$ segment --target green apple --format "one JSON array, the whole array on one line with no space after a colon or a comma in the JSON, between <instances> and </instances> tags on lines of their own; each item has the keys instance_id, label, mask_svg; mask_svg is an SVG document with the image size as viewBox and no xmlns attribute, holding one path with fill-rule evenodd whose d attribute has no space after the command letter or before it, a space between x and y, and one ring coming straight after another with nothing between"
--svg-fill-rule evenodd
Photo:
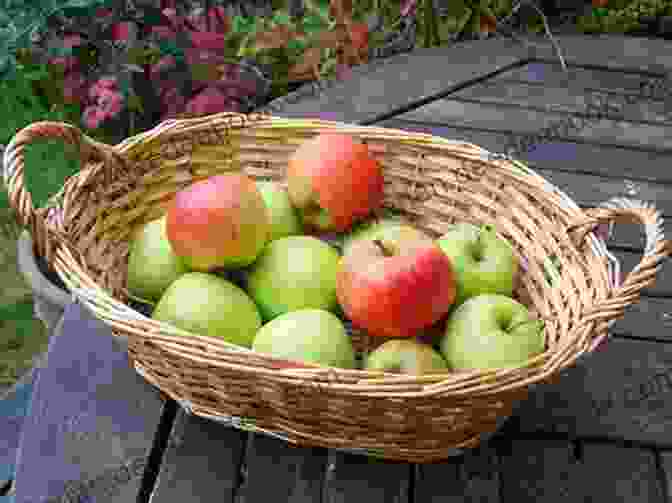
<instances>
[{"instance_id":1,"label":"green apple","mask_svg":"<svg viewBox=\"0 0 672 503\"><path fill-rule=\"evenodd\" d=\"M390 217L374 218L359 225L349 234L345 237L343 245L343 256L347 255L350 249L355 242L359 242L363 240L373 240L377 239L383 241L399 242L424 239L429 240L431 238L419 229L417 229L400 217Z\"/></svg>"},{"instance_id":2,"label":"green apple","mask_svg":"<svg viewBox=\"0 0 672 503\"><path fill-rule=\"evenodd\" d=\"M454 306L458 306L469 298L483 294L499 294L512 297L515 279L518 273L519 265L511 245L505 240L497 236L494 227L487 225L479 227L466 223L459 223L452 226L437 242L446 255L451 259L457 287L457 296Z\"/></svg>"},{"instance_id":3,"label":"green apple","mask_svg":"<svg viewBox=\"0 0 672 503\"><path fill-rule=\"evenodd\" d=\"M474 297L466 301L454 311L448 320L444 337L441 341L441 352L451 368L457 370L487 370L521 365L531 357L544 351L545 342L542 321L533 319L525 306L507 296L495 294L486 294Z\"/></svg>"},{"instance_id":4,"label":"green apple","mask_svg":"<svg viewBox=\"0 0 672 503\"><path fill-rule=\"evenodd\" d=\"M257 304L263 320L267 321L275 317L288 312L306 308L323 309L329 311L335 311L337 307L336 290L336 274L340 258L338 253L333 247L312 236L289 236L268 243L257 260L248 270L246 278L246 290Z\"/></svg>"},{"instance_id":5,"label":"green apple","mask_svg":"<svg viewBox=\"0 0 672 503\"><path fill-rule=\"evenodd\" d=\"M252 346L252 350L287 360L307 362L326 366L350 369L355 368L355 355L351 340L347 333L343 324L333 313L318 309L301 309L281 315L261 327L255 338Z\"/></svg>"},{"instance_id":6,"label":"green apple","mask_svg":"<svg viewBox=\"0 0 672 503\"><path fill-rule=\"evenodd\" d=\"M414 339L394 339L386 342L369 354L365 366L366 370L381 371L414 375L420 375L441 372L448 373L448 367L442 356L429 345L421 343Z\"/></svg>"},{"instance_id":7,"label":"green apple","mask_svg":"<svg viewBox=\"0 0 672 503\"><path fill-rule=\"evenodd\" d=\"M261 318L255 304L243 290L232 283L213 274L197 272L191 272L182 276L172 283L161 298L152 315L153 319L170 323L178 327L198 335L219 337L230 343L249 348L257 331L261 326Z\"/></svg>"},{"instance_id":8,"label":"green apple","mask_svg":"<svg viewBox=\"0 0 672 503\"><path fill-rule=\"evenodd\" d=\"M174 253L166 235L166 218L163 217L145 224L134 236L130 244L129 251L127 281L127 287L130 293L134 296L147 301L156 302L170 285L182 275L188 272L186 264Z\"/></svg>"},{"instance_id":9,"label":"green apple","mask_svg":"<svg viewBox=\"0 0 672 503\"><path fill-rule=\"evenodd\" d=\"M258 181L257 187L267 207L270 224L269 242L284 237L302 234L302 227L297 213L295 209L292 205L287 190L278 183L269 181Z\"/></svg>"}]
</instances>

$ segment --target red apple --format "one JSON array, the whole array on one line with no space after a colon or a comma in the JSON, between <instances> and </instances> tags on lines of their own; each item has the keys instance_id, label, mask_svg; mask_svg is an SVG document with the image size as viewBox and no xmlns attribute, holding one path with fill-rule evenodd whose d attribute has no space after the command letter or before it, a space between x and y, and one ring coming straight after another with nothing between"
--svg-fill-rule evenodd
<instances>
[{"instance_id":1,"label":"red apple","mask_svg":"<svg viewBox=\"0 0 672 503\"><path fill-rule=\"evenodd\" d=\"M431 239L415 239L403 241L372 239L355 242L343 258L337 276L337 298L344 312L356 327L366 330L371 336L410 337L431 326L447 314L455 299L456 287L451 261Z\"/></svg>"},{"instance_id":2,"label":"red apple","mask_svg":"<svg viewBox=\"0 0 672 503\"><path fill-rule=\"evenodd\" d=\"M338 133L323 133L303 143L289 159L287 173L287 186L292 203L297 210L306 228L316 231L347 231L355 221L365 217L382 204L384 195L384 181L382 167L370 154L366 145L349 135Z\"/></svg>"},{"instance_id":3,"label":"red apple","mask_svg":"<svg viewBox=\"0 0 672 503\"><path fill-rule=\"evenodd\" d=\"M238 268L248 266L257 258L267 241L269 230L269 219L265 203L253 180L243 174L227 174L212 177L196 183L177 193L167 212L166 234L175 254L179 256L191 270L206 272L221 268Z\"/></svg>"}]
</instances>

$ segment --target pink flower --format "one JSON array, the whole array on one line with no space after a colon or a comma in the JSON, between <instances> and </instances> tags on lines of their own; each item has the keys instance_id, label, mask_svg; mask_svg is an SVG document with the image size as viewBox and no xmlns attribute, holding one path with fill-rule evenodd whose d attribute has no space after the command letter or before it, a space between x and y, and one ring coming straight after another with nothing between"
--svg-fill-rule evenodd
<instances>
[{"instance_id":1,"label":"pink flower","mask_svg":"<svg viewBox=\"0 0 672 503\"><path fill-rule=\"evenodd\" d=\"M105 118L104 113L95 106L89 106L84 110L82 118L84 125L89 129L97 129Z\"/></svg>"},{"instance_id":2,"label":"pink flower","mask_svg":"<svg viewBox=\"0 0 672 503\"><path fill-rule=\"evenodd\" d=\"M120 92L104 89L99 94L96 101L97 106L107 114L107 118L111 118L117 115L122 110L124 99Z\"/></svg>"},{"instance_id":3,"label":"pink flower","mask_svg":"<svg viewBox=\"0 0 672 503\"><path fill-rule=\"evenodd\" d=\"M112 76L108 76L101 78L90 87L89 91L89 95L90 99L95 99L99 95L108 91L114 91L118 90L118 85L116 77Z\"/></svg>"},{"instance_id":4,"label":"pink flower","mask_svg":"<svg viewBox=\"0 0 672 503\"><path fill-rule=\"evenodd\" d=\"M112 25L111 30L111 38L116 41L124 41L129 40L134 26L134 22L120 22Z\"/></svg>"},{"instance_id":5,"label":"pink flower","mask_svg":"<svg viewBox=\"0 0 672 503\"><path fill-rule=\"evenodd\" d=\"M117 79L113 76L107 76L100 79L90 86L88 94L89 98L89 105L85 110L82 117L84 124L88 127L94 129L100 126L100 124L117 116L123 108L124 100L124 96L119 92Z\"/></svg>"},{"instance_id":6,"label":"pink flower","mask_svg":"<svg viewBox=\"0 0 672 503\"><path fill-rule=\"evenodd\" d=\"M195 48L202 49L221 50L224 48L226 41L226 35L214 32L198 31L191 31L189 35L192 44Z\"/></svg>"},{"instance_id":7,"label":"pink flower","mask_svg":"<svg viewBox=\"0 0 672 503\"><path fill-rule=\"evenodd\" d=\"M80 35L76 34L68 34L63 37L62 42L63 40L63 46L67 48L72 48L84 44L84 39Z\"/></svg>"}]
</instances>

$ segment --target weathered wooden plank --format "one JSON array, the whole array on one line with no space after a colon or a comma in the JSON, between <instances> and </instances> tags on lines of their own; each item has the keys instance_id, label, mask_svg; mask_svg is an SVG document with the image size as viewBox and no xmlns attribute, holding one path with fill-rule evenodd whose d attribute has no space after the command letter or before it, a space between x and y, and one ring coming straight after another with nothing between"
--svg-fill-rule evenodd
<instances>
[{"instance_id":1,"label":"weathered wooden plank","mask_svg":"<svg viewBox=\"0 0 672 503\"><path fill-rule=\"evenodd\" d=\"M502 457L503 474L503 500L523 503L542 501L550 503L569 501L614 501L648 503L663 503L663 491L657 473L654 453L649 450L622 447L615 445L589 444L584 445L582 460L578 460L574 455L572 444L561 440L513 440L510 452Z\"/></svg>"},{"instance_id":2,"label":"weathered wooden plank","mask_svg":"<svg viewBox=\"0 0 672 503\"><path fill-rule=\"evenodd\" d=\"M244 449L246 434L240 431L211 420L187 414L181 408L178 412L152 495L152 501L168 503L190 501L208 501L214 498L219 503L233 503L240 479L240 470Z\"/></svg>"},{"instance_id":3,"label":"weathered wooden plank","mask_svg":"<svg viewBox=\"0 0 672 503\"><path fill-rule=\"evenodd\" d=\"M62 319L51 338L47 355L47 362L38 375L28 416L23 426L16 471L16 503L42 501L63 496L65 489L79 487L77 481L99 480L102 475L135 459L141 459L149 454L164 403L158 392L136 373L129 365L127 354L114 340L110 329L79 304L74 303L67 306ZM128 501L119 498L130 492L138 494L141 473L119 483L107 501ZM123 488L124 484L135 487L131 490Z\"/></svg>"},{"instance_id":4,"label":"weathered wooden plank","mask_svg":"<svg viewBox=\"0 0 672 503\"><path fill-rule=\"evenodd\" d=\"M271 501L280 501L288 503L312 503L320 500L326 471L327 449L295 447L281 440L258 434L251 434L245 458L245 474L243 482L237 493L237 503L265 503Z\"/></svg>"},{"instance_id":5,"label":"weathered wooden plank","mask_svg":"<svg viewBox=\"0 0 672 503\"><path fill-rule=\"evenodd\" d=\"M663 485L658 476L655 452L650 449L623 447L613 444L584 442L582 446L581 466L582 470L581 476L582 486L585 490L588 497L584 501L597 501L653 503L661 503L665 502Z\"/></svg>"},{"instance_id":6,"label":"weathered wooden plank","mask_svg":"<svg viewBox=\"0 0 672 503\"><path fill-rule=\"evenodd\" d=\"M672 216L672 185L652 182L625 180L621 178L608 177L578 173L561 172L548 169L536 169L538 173L573 199L581 206L588 207L595 207L606 201L615 197L635 198L653 203L664 216Z\"/></svg>"},{"instance_id":7,"label":"weathered wooden plank","mask_svg":"<svg viewBox=\"0 0 672 503\"><path fill-rule=\"evenodd\" d=\"M602 34L598 35L562 35L554 37L561 48L566 64L571 65L592 65L615 70L627 70L645 72L662 73L672 71L672 55L669 50L669 42L665 40ZM533 36L528 39L535 46L530 49L530 53L533 57L548 61L558 62L558 58L554 48L544 36Z\"/></svg>"},{"instance_id":8,"label":"weathered wooden plank","mask_svg":"<svg viewBox=\"0 0 672 503\"><path fill-rule=\"evenodd\" d=\"M452 46L416 49L410 54L402 54L379 60L354 68L352 76L344 81L324 82L324 90L315 92L307 87L296 93L297 98L280 99L273 102L264 108L277 115L289 117L315 117L352 123L362 123L377 120L404 108L452 91L470 82L509 68L527 57L528 51L519 44L512 41L498 41L495 45L485 40ZM450 64L450 72L445 71L448 60Z\"/></svg>"},{"instance_id":9,"label":"weathered wooden plank","mask_svg":"<svg viewBox=\"0 0 672 503\"><path fill-rule=\"evenodd\" d=\"M578 361L574 367L567 369L552 383L545 383L533 388L528 399L521 403L515 415L516 428L524 432L543 431L564 433L576 437L603 437L623 439L667 447L672 446L672 409L669 405L672 394L672 344L668 343L625 339L613 337L593 353ZM641 324L640 332L646 333L655 321Z\"/></svg>"},{"instance_id":10,"label":"weathered wooden plank","mask_svg":"<svg viewBox=\"0 0 672 503\"><path fill-rule=\"evenodd\" d=\"M659 296L663 296L667 297L672 296L672 269L667 260L660 269L656 277L655 283L651 286L642 290L642 294L654 297ZM641 254L637 253L614 250L613 255L619 259L621 266L622 273L630 272L641 260Z\"/></svg>"},{"instance_id":11,"label":"weathered wooden plank","mask_svg":"<svg viewBox=\"0 0 672 503\"><path fill-rule=\"evenodd\" d=\"M625 37L614 34L587 35L579 34L561 34L556 39L562 46L563 55L568 66L595 66L600 68L614 71L664 73L672 68L669 57L665 52L668 42L662 39ZM543 41L544 37L535 34L529 39L536 47L530 49L533 58L541 62L558 63L557 53L550 43L534 43Z\"/></svg>"},{"instance_id":12,"label":"weathered wooden plank","mask_svg":"<svg viewBox=\"0 0 672 503\"><path fill-rule=\"evenodd\" d=\"M577 461L574 457L573 446L570 442L558 440L536 440L511 440L509 448L509 452L503 453L501 461L502 493L502 498L504 502L514 501L518 503L534 502L557 503L568 501L584 501L581 485L577 483L578 473L580 468Z\"/></svg>"},{"instance_id":13,"label":"weathered wooden plank","mask_svg":"<svg viewBox=\"0 0 672 503\"><path fill-rule=\"evenodd\" d=\"M534 169L547 169L555 171L577 172L636 180L643 180L655 182L672 182L672 170L668 169L672 159L670 155L642 150L620 147L606 146L555 140L537 145L535 149L529 152L522 152L516 156L530 165ZM396 118L377 122L378 126L421 132L458 140L464 140L478 145L492 152L504 152L509 141L506 131L492 129L486 130L468 129L451 126L442 126L402 120Z\"/></svg>"},{"instance_id":14,"label":"weathered wooden plank","mask_svg":"<svg viewBox=\"0 0 672 503\"><path fill-rule=\"evenodd\" d=\"M645 297L640 298L639 302L628 308L625 314L622 318L615 322L611 329L611 333L635 338L650 339L668 340L672 341L672 299L665 298Z\"/></svg>"},{"instance_id":15,"label":"weathered wooden plank","mask_svg":"<svg viewBox=\"0 0 672 503\"><path fill-rule=\"evenodd\" d=\"M500 465L498 456L494 448L486 443L477 448L466 451L465 456L444 462L416 465L414 499L417 503L461 503L465 502L500 503Z\"/></svg>"},{"instance_id":16,"label":"weathered wooden plank","mask_svg":"<svg viewBox=\"0 0 672 503\"><path fill-rule=\"evenodd\" d=\"M667 488L668 502L669 502L671 496L672 488L672 451L660 451L657 453L660 466L662 470L661 477L663 485Z\"/></svg>"},{"instance_id":17,"label":"weathered wooden plank","mask_svg":"<svg viewBox=\"0 0 672 503\"><path fill-rule=\"evenodd\" d=\"M672 119L671 103L639 96L633 92L626 94L573 88L561 87L562 83L551 82L547 85L536 85L516 82L488 80L450 95L450 99L461 101L474 102L492 105L515 105L521 108L539 111L551 111L574 114L586 114L590 106L600 107L607 103L610 109L603 111L603 116L615 120L626 120L632 122L642 121L669 124Z\"/></svg>"},{"instance_id":18,"label":"weathered wooden plank","mask_svg":"<svg viewBox=\"0 0 672 503\"><path fill-rule=\"evenodd\" d=\"M494 105L462 102L452 99L442 98L395 117L400 120L409 120L429 124L444 125L485 130L510 131L513 135L526 136L542 134L548 128L568 125L566 129L561 129L559 135L572 140L609 145L657 149L669 151L672 147L672 141L669 137L669 129L661 125L612 120L598 117L579 121L573 114L548 111L544 112L522 108L512 105ZM576 126L569 128L572 120L576 121Z\"/></svg>"},{"instance_id":19,"label":"weathered wooden plank","mask_svg":"<svg viewBox=\"0 0 672 503\"><path fill-rule=\"evenodd\" d=\"M575 66L568 66L566 72L559 62L531 62L521 67L512 69L506 72L493 77L489 82L506 83L510 85L524 83L540 85L550 88L557 86L568 90L574 93L581 90L607 90L622 94L639 93L642 85L658 77L650 72L614 70L599 68Z\"/></svg>"},{"instance_id":20,"label":"weathered wooden plank","mask_svg":"<svg viewBox=\"0 0 672 503\"><path fill-rule=\"evenodd\" d=\"M610 199L617 197L633 198L652 203L666 217L664 221L664 228L668 237L672 234L672 228L669 223L672 215L672 185L652 182L625 180L618 178L563 172L545 169L537 169L538 173L565 193L583 208L590 208L595 207ZM635 250L643 250L645 245L644 228L640 225L622 223L614 226L613 234L608 243L610 247L613 246Z\"/></svg>"},{"instance_id":21,"label":"weathered wooden plank","mask_svg":"<svg viewBox=\"0 0 672 503\"><path fill-rule=\"evenodd\" d=\"M324 490L324 503L349 503L355 500L370 503L404 503L409 501L412 472L412 465L405 463L388 462L364 456L330 451Z\"/></svg>"}]
</instances>

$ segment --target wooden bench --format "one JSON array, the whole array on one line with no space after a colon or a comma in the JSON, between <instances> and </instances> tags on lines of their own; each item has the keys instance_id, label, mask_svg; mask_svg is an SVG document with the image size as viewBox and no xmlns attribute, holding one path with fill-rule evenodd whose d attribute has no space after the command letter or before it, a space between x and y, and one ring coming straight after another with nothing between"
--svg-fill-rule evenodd
<instances>
[{"instance_id":1,"label":"wooden bench","mask_svg":"<svg viewBox=\"0 0 672 503\"><path fill-rule=\"evenodd\" d=\"M36 384L31 417L24 429L16 473L16 503L43 501L63 494L68 480L92 481L86 490L98 502L139 500L166 503L188 501L246 502L410 502L485 501L492 502L611 501L662 503L668 499L672 468L672 272L664 267L656 283L613 329L613 338L598 351L564 373L555 383L537 387L496 436L476 450L445 462L425 465L386 462L320 449L292 447L276 439L240 431L190 415L152 389L124 363L124 356L115 350L108 331L77 305L69 306L49 349L48 364ZM564 74L552 47L541 39L531 39L544 47L530 47L503 40L479 41L446 48L422 49L356 69L353 78L315 93L303 88L301 97L273 104L273 112L290 117L313 116L340 121L421 131L476 143L497 153L509 148L586 208L620 195L651 201L667 216L672 216L672 101L662 94L651 97L636 96L672 69L672 44L626 37L559 37L570 75ZM637 261L644 245L637 228L618 225L609 245L627 272ZM594 113L597 97L607 98L612 107L604 116ZM525 143L518 141L546 129L554 134ZM105 492L102 487L117 473L129 473ZM125 462L138 470L114 470Z\"/></svg>"}]
</instances>

